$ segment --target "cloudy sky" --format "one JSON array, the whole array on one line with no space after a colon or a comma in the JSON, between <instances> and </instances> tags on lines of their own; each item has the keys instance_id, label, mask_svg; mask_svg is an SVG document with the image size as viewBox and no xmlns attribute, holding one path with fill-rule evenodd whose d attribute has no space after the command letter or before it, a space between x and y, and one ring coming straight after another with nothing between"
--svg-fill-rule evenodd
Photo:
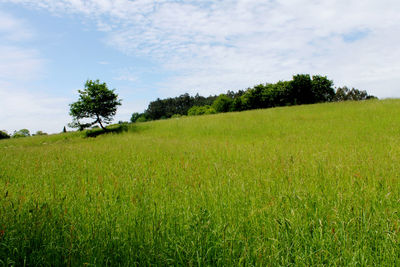
<instances>
[{"instance_id":1,"label":"cloudy sky","mask_svg":"<svg viewBox=\"0 0 400 267\"><path fill-rule=\"evenodd\" d=\"M0 0L0 128L11 132L26 127L32 132L42 130L51 133L60 131L70 121L68 104L77 99L77 90L82 89L86 79L99 79L116 89L123 101L115 120L129 120L131 112L142 112L151 100L186 93L206 95L247 88L256 84L290 79L293 74L302 73L327 75L338 86L346 85L364 90L381 98L400 97L400 0L328 0L324 1L308 0L142 0Z\"/></svg>"}]
</instances>

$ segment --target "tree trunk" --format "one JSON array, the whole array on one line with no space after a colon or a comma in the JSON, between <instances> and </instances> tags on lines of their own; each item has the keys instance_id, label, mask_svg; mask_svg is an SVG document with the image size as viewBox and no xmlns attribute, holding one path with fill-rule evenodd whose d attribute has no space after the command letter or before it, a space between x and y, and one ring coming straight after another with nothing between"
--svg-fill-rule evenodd
<instances>
[{"instance_id":1,"label":"tree trunk","mask_svg":"<svg viewBox=\"0 0 400 267\"><path fill-rule=\"evenodd\" d=\"M96 115L97 117L97 121L100 125L103 130L106 130L106 128L102 125L101 120L98 115Z\"/></svg>"}]
</instances>

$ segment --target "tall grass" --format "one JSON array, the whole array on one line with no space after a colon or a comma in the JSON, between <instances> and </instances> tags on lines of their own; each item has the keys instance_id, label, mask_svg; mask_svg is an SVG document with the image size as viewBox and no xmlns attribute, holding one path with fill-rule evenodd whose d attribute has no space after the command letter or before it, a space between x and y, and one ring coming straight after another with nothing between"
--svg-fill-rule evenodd
<instances>
[{"instance_id":1,"label":"tall grass","mask_svg":"<svg viewBox=\"0 0 400 267\"><path fill-rule=\"evenodd\" d=\"M187 266L270 265L384 265L395 266L400 264L400 100L386 100L312 105L174 119L135 124L129 133L102 135L96 138L84 138L78 133L0 141L0 265L183 265Z\"/></svg>"}]
</instances>

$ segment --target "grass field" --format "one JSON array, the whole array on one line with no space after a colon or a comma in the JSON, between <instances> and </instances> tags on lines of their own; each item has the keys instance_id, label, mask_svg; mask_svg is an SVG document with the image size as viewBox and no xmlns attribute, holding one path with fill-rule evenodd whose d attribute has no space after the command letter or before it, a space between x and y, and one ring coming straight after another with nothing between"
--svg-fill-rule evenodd
<instances>
[{"instance_id":1,"label":"grass field","mask_svg":"<svg viewBox=\"0 0 400 267\"><path fill-rule=\"evenodd\" d=\"M80 132L0 141L0 265L53 265L90 266L121 265L245 266L375 265L400 266L400 100L378 101L335 103L289 107L174 119L134 124L127 133L102 135L96 138L83 138Z\"/></svg>"}]
</instances>

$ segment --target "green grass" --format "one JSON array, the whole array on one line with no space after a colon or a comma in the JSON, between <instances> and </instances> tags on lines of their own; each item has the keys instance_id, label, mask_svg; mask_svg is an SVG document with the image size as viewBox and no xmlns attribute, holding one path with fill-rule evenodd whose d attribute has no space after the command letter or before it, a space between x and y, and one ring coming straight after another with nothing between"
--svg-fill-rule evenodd
<instances>
[{"instance_id":1,"label":"green grass","mask_svg":"<svg viewBox=\"0 0 400 267\"><path fill-rule=\"evenodd\" d=\"M0 265L31 266L54 265L121 265L246 266L375 265L399 266L400 260L400 100L385 100L311 105L173 119L132 125L128 132L102 135L95 138L84 138L80 132L0 141Z\"/></svg>"}]
</instances>

